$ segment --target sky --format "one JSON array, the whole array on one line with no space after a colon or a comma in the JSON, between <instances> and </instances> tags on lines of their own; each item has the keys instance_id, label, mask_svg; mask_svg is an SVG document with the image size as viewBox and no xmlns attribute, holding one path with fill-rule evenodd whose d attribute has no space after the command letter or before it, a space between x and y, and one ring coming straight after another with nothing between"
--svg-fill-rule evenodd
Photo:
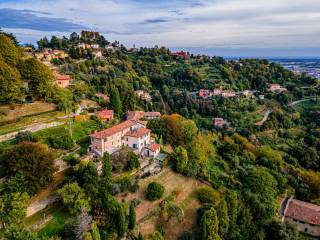
<instances>
[{"instance_id":1,"label":"sky","mask_svg":"<svg viewBox=\"0 0 320 240\"><path fill-rule=\"evenodd\" d=\"M191 52L230 57L320 57L320 0L0 0L0 28L8 32L14 33L22 43L35 43L40 37L53 35L62 36L67 36L74 31L89 30L99 31L110 41L118 40L127 46L165 46L173 50L183 49Z\"/></svg>"}]
</instances>

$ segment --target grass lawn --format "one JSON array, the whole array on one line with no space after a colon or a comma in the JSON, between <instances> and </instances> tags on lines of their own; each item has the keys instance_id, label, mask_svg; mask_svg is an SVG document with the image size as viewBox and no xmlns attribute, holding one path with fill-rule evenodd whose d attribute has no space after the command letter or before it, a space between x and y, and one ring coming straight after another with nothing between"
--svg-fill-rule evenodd
<instances>
[{"instance_id":1,"label":"grass lawn","mask_svg":"<svg viewBox=\"0 0 320 240\"><path fill-rule=\"evenodd\" d=\"M166 197L174 195L174 200L172 201L184 210L184 219L180 222L170 221L166 227L165 232L166 239L177 239L182 234L184 230L189 230L193 228L196 223L197 209L200 205L194 193L194 191L200 187L204 186L204 184L194 179L183 176L174 172L170 168L165 168L162 172L157 175L140 180L140 187L137 193L128 193L118 197L119 200L130 201L134 199L138 199L142 202L136 207L137 223L137 227L136 231L141 233L146 236L152 234L156 227L159 211L159 203ZM145 190L151 181L155 181L161 184L165 187L165 192L162 199L152 202L145 200Z\"/></svg>"},{"instance_id":2,"label":"grass lawn","mask_svg":"<svg viewBox=\"0 0 320 240\"><path fill-rule=\"evenodd\" d=\"M294 107L295 111L299 112L303 112L311 110L320 110L320 102L319 100L317 104L317 102L313 100L309 100L309 101L302 102L295 105Z\"/></svg>"},{"instance_id":3,"label":"grass lawn","mask_svg":"<svg viewBox=\"0 0 320 240\"><path fill-rule=\"evenodd\" d=\"M50 207L49 207L25 220L25 225L30 226L40 221L46 216L52 215L52 219L41 228L37 230L40 237L46 236L48 237L52 237L56 235L61 232L64 228L64 226L68 221L72 219L66 208L61 205L57 204Z\"/></svg>"},{"instance_id":4,"label":"grass lawn","mask_svg":"<svg viewBox=\"0 0 320 240\"><path fill-rule=\"evenodd\" d=\"M94 121L93 120L89 120L89 121L82 122L78 122L74 121L72 124L72 129L73 139L77 142L81 140L86 137L92 133L92 131L96 130L99 128L98 124ZM65 124L60 126L46 129L35 133L34 136L38 137L41 141L46 142L46 141L50 136L62 134L69 130L69 124Z\"/></svg>"}]
</instances>

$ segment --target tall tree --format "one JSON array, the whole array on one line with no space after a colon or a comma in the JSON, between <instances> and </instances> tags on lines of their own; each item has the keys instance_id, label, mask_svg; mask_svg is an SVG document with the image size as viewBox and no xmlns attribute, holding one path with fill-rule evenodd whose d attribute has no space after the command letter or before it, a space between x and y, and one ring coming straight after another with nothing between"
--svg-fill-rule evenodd
<instances>
[{"instance_id":1,"label":"tall tree","mask_svg":"<svg viewBox=\"0 0 320 240\"><path fill-rule=\"evenodd\" d=\"M136 224L136 218L135 205L133 201L130 204L129 215L129 219L128 228L132 230L133 230Z\"/></svg>"},{"instance_id":2,"label":"tall tree","mask_svg":"<svg viewBox=\"0 0 320 240\"><path fill-rule=\"evenodd\" d=\"M219 220L219 235L222 239L223 238L227 235L229 228L229 222L228 209L227 204L225 200L224 200L220 202L217 209L217 216Z\"/></svg>"},{"instance_id":3,"label":"tall tree","mask_svg":"<svg viewBox=\"0 0 320 240\"><path fill-rule=\"evenodd\" d=\"M118 89L115 87L114 86L111 90L110 95L110 106L118 116L122 116L122 105Z\"/></svg>"}]
</instances>

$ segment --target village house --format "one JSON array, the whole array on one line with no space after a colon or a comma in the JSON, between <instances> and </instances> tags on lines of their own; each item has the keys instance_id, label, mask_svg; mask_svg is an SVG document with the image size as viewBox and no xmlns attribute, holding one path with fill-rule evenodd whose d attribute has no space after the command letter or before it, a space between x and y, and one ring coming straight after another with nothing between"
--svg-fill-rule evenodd
<instances>
[{"instance_id":1,"label":"village house","mask_svg":"<svg viewBox=\"0 0 320 240\"><path fill-rule=\"evenodd\" d=\"M93 50L98 50L100 48L99 44L92 44L91 47Z\"/></svg>"},{"instance_id":2,"label":"village house","mask_svg":"<svg viewBox=\"0 0 320 240\"><path fill-rule=\"evenodd\" d=\"M101 93L96 93L95 96L102 100L104 101L102 102L108 103L110 100L109 96L105 94Z\"/></svg>"},{"instance_id":3,"label":"village house","mask_svg":"<svg viewBox=\"0 0 320 240\"><path fill-rule=\"evenodd\" d=\"M152 131L146 128L147 122L140 120L144 118L149 119L159 118L162 115L158 112L152 112L132 111L127 113L127 120L119 124L91 135L91 145L89 149L91 155L97 157L102 156L106 152L112 154L118 150L123 146L129 147L133 149L135 153L141 157L145 156L150 157L155 157L159 154L160 150L160 146L154 145L153 141L150 135Z\"/></svg>"},{"instance_id":4,"label":"village house","mask_svg":"<svg viewBox=\"0 0 320 240\"><path fill-rule=\"evenodd\" d=\"M236 96L236 93L233 91L222 91L221 96L224 98L231 98Z\"/></svg>"},{"instance_id":5,"label":"village house","mask_svg":"<svg viewBox=\"0 0 320 240\"><path fill-rule=\"evenodd\" d=\"M283 87L282 88L280 84L269 84L268 89L270 92L277 93L281 93L285 91L287 91L287 89Z\"/></svg>"},{"instance_id":6,"label":"village house","mask_svg":"<svg viewBox=\"0 0 320 240\"><path fill-rule=\"evenodd\" d=\"M149 93L143 90L136 90L135 93L138 97L142 99L147 101L151 101L152 99Z\"/></svg>"},{"instance_id":7,"label":"village house","mask_svg":"<svg viewBox=\"0 0 320 240\"><path fill-rule=\"evenodd\" d=\"M204 98L204 99L212 97L213 93L211 90L204 89L200 89L198 93L199 97Z\"/></svg>"},{"instance_id":8,"label":"village house","mask_svg":"<svg viewBox=\"0 0 320 240\"><path fill-rule=\"evenodd\" d=\"M146 128L142 127L132 131L130 131L124 135L124 145L133 149L137 154L141 154L142 153L142 149L146 147L150 144L150 136L151 130L150 130Z\"/></svg>"},{"instance_id":9,"label":"village house","mask_svg":"<svg viewBox=\"0 0 320 240\"><path fill-rule=\"evenodd\" d=\"M154 119L159 119L161 117L161 113L159 112L151 112L135 111L129 111L127 114L127 120L133 120L137 121L143 119L149 120Z\"/></svg>"},{"instance_id":10,"label":"village house","mask_svg":"<svg viewBox=\"0 0 320 240\"><path fill-rule=\"evenodd\" d=\"M111 122L113 120L114 116L114 111L112 110L105 109L103 110L102 110L98 112L97 111L97 116L100 120L101 119L102 122Z\"/></svg>"},{"instance_id":11,"label":"village house","mask_svg":"<svg viewBox=\"0 0 320 240\"><path fill-rule=\"evenodd\" d=\"M102 51L98 50L94 50L92 53L95 58L102 58L103 56L103 55Z\"/></svg>"},{"instance_id":12,"label":"village house","mask_svg":"<svg viewBox=\"0 0 320 240\"><path fill-rule=\"evenodd\" d=\"M218 128L223 128L224 125L227 125L227 122L222 118L214 118L213 121L215 127Z\"/></svg>"},{"instance_id":13,"label":"village house","mask_svg":"<svg viewBox=\"0 0 320 240\"><path fill-rule=\"evenodd\" d=\"M61 50L55 50L47 49L41 52L38 52L34 53L34 55L38 60L46 62L49 62L54 59L63 59L68 57L68 54Z\"/></svg>"},{"instance_id":14,"label":"village house","mask_svg":"<svg viewBox=\"0 0 320 240\"><path fill-rule=\"evenodd\" d=\"M189 59L189 54L181 50L181 51L174 53L173 52L173 56L176 56L181 58L185 60Z\"/></svg>"},{"instance_id":15,"label":"village house","mask_svg":"<svg viewBox=\"0 0 320 240\"><path fill-rule=\"evenodd\" d=\"M282 201L280 209L280 213L282 217L282 221L290 223L296 226L300 232L316 237L320 237L320 206L291 198L286 198Z\"/></svg>"},{"instance_id":16,"label":"village house","mask_svg":"<svg viewBox=\"0 0 320 240\"><path fill-rule=\"evenodd\" d=\"M144 155L148 157L154 157L158 156L158 155L160 152L160 144L154 143L152 144L151 144L145 147L144 150Z\"/></svg>"},{"instance_id":17,"label":"village house","mask_svg":"<svg viewBox=\"0 0 320 240\"><path fill-rule=\"evenodd\" d=\"M70 85L71 77L68 75L64 75L57 73L59 72L54 72L54 74L56 82L57 85L62 88L66 88Z\"/></svg>"}]
</instances>

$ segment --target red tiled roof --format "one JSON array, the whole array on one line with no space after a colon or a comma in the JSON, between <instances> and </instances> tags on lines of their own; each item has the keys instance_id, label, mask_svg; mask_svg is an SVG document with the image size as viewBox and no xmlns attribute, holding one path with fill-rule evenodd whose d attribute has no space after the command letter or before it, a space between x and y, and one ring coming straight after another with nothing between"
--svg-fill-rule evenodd
<instances>
[{"instance_id":1,"label":"red tiled roof","mask_svg":"<svg viewBox=\"0 0 320 240\"><path fill-rule=\"evenodd\" d=\"M113 114L113 110L104 109L106 110L102 110L97 113L97 114L99 117L112 116Z\"/></svg>"},{"instance_id":2,"label":"red tiled roof","mask_svg":"<svg viewBox=\"0 0 320 240\"><path fill-rule=\"evenodd\" d=\"M146 128L140 128L132 132L130 132L124 135L126 136L135 137L135 138L139 138L151 132L151 130Z\"/></svg>"},{"instance_id":3,"label":"red tiled roof","mask_svg":"<svg viewBox=\"0 0 320 240\"><path fill-rule=\"evenodd\" d=\"M306 202L301 201L293 199L292 199L288 201L288 205L287 208L284 213L285 216L288 217L301 221L311 224L318 225L320 225L320 206Z\"/></svg>"},{"instance_id":4,"label":"red tiled roof","mask_svg":"<svg viewBox=\"0 0 320 240\"><path fill-rule=\"evenodd\" d=\"M161 115L161 113L159 112L151 112L135 111L129 111L127 115L127 119L132 120L138 120L144 117L160 117Z\"/></svg>"},{"instance_id":5,"label":"red tiled roof","mask_svg":"<svg viewBox=\"0 0 320 240\"><path fill-rule=\"evenodd\" d=\"M58 73L55 73L55 76L56 80L61 81L70 81L70 79L71 79L69 75L62 75Z\"/></svg>"},{"instance_id":6,"label":"red tiled roof","mask_svg":"<svg viewBox=\"0 0 320 240\"><path fill-rule=\"evenodd\" d=\"M153 152L155 152L160 149L160 145L155 143L151 144L150 144L147 148L151 150Z\"/></svg>"},{"instance_id":7,"label":"red tiled roof","mask_svg":"<svg viewBox=\"0 0 320 240\"><path fill-rule=\"evenodd\" d=\"M99 132L97 132L91 135L91 137L100 139L108 137L120 132L135 125L135 122L133 121L127 120L129 121L126 121L114 126Z\"/></svg>"}]
</instances>

